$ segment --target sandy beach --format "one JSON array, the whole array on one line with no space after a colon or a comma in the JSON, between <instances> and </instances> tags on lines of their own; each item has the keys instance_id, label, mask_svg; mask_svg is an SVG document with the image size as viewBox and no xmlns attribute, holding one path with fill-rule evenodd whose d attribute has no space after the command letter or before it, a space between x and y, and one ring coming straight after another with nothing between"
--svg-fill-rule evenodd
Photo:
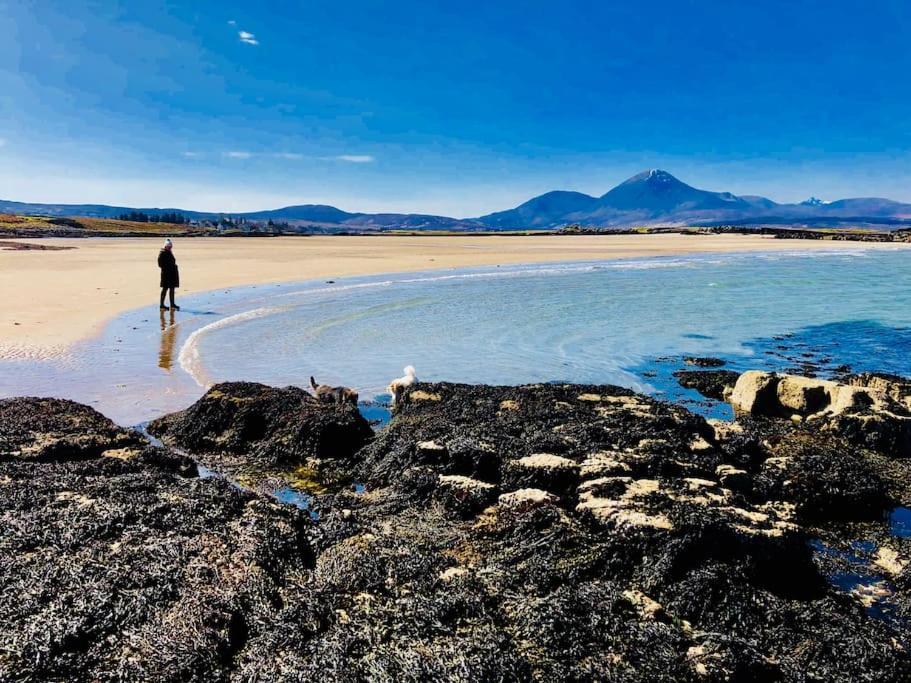
<instances>
[{"instance_id":1,"label":"sandy beach","mask_svg":"<svg viewBox=\"0 0 911 683\"><path fill-rule=\"evenodd\" d=\"M816 250L896 249L894 244L800 240L779 240L762 236L724 235L662 235L572 236L519 236L371 237L201 238L176 240L175 251L183 282L177 296L238 286L373 274L504 264L555 262L726 252ZM71 344L97 333L108 320L122 312L146 305L153 309L158 297L157 238L102 238L17 240L19 244L70 249L0 249L0 287L6 295L0 314L0 358L40 358L60 354Z\"/></svg>"}]
</instances>

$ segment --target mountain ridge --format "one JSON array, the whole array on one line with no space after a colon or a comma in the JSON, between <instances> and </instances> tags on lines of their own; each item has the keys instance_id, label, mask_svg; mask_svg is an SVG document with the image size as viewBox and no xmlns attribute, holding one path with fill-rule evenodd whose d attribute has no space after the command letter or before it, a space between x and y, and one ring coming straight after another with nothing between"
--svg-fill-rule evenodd
<instances>
[{"instance_id":1,"label":"mountain ridge","mask_svg":"<svg viewBox=\"0 0 911 683\"><path fill-rule=\"evenodd\" d=\"M634 175L596 199L584 194L585 200L558 215L549 215L545 221L537 221L541 227L553 228L568 224L605 228L619 228L642 225L695 226L710 226L728 224L822 225L827 227L841 223L892 222L897 226L905 226L911 223L911 205L882 198L848 198L825 203L780 204L763 196L753 195L738 196L728 192L714 192L695 188L681 181L666 171L659 169L651 169ZM526 219L523 207L533 206L537 200L548 195L540 195L513 209L479 217L479 221L490 227L507 228L520 226Z\"/></svg>"},{"instance_id":2,"label":"mountain ridge","mask_svg":"<svg viewBox=\"0 0 911 683\"><path fill-rule=\"evenodd\" d=\"M513 208L473 218L461 218L413 213L376 213L348 212L330 205L304 204L251 212L208 212L169 208L141 208L100 204L70 204L30 203L0 200L0 213L111 218L132 212L149 214L179 213L194 221L215 220L225 216L256 222L274 221L339 230L352 229L388 230L392 229L469 231L492 230L554 229L570 224L599 228L624 228L632 226L778 225L837 227L841 225L867 223L905 227L911 223L911 204L878 197L847 198L826 202L813 198L797 204L779 203L759 195L738 196L728 192L715 192L692 187L662 169L650 169L634 175L598 197L570 190L553 190L532 198Z\"/></svg>"}]
</instances>

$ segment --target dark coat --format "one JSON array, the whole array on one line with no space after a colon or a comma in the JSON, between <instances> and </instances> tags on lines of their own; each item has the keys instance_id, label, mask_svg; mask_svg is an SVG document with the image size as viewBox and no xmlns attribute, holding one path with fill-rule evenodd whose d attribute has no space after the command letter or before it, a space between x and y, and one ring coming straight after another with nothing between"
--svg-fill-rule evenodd
<instances>
[{"instance_id":1,"label":"dark coat","mask_svg":"<svg viewBox=\"0 0 911 683\"><path fill-rule=\"evenodd\" d=\"M179 272L175 257L170 250L163 249L159 251L158 260L158 265L161 270L161 274L160 285L162 288L179 287Z\"/></svg>"}]
</instances>

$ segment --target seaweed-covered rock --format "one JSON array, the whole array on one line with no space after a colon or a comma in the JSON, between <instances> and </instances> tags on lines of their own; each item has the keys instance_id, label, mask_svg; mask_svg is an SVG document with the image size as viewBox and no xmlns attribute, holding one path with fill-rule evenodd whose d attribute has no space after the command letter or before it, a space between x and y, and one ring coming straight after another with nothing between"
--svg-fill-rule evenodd
<instances>
[{"instance_id":1,"label":"seaweed-covered rock","mask_svg":"<svg viewBox=\"0 0 911 683\"><path fill-rule=\"evenodd\" d=\"M731 465L726 464L717 466L715 473L719 480L722 486L736 491L745 492L749 490L751 486L751 478L747 471Z\"/></svg>"},{"instance_id":2,"label":"seaweed-covered rock","mask_svg":"<svg viewBox=\"0 0 911 683\"><path fill-rule=\"evenodd\" d=\"M906 647L893 629L864 613L861 603L835 595L817 569L801 519L838 514L845 505L862 516L886 501L876 475L863 458L824 444L815 452L811 432L805 453L787 439L799 429L789 421L746 419L742 424L711 426L686 412L612 387L533 386L525 387L474 387L440 384L413 386L387 430L359 454L358 476L370 491L352 503L360 532L376 543L401 547L405 556L439 555L449 562L415 571L404 586L390 579L370 603L371 614L386 614L385 632L399 632L402 609L423 600L428 582L447 605L457 595L460 609L440 619L421 651L412 655L413 642L395 636L402 649L396 658L363 656L350 661L355 670L381 677L401 675L402 659L415 662L419 670L444 678L459 666L476 666L489 676L489 660L458 658L440 645L464 634L467 622L481 634L500 624L502 660L513 662L518 677L545 679L682 680L804 680L807 671L834 680L899 678L910 670ZM438 513L410 489L414 471L438 473L455 481L484 481L501 489L497 504L444 526L448 487L433 497L444 504ZM352 622L335 626L335 650L374 642L368 617L359 610L345 611ZM763 466L786 453L804 465L797 485L770 482ZM440 653L438 668L426 669L425 652ZM833 654L842 648L856 653L857 662ZM485 597L483 612L473 601L480 590ZM289 613L289 631L303 618ZM295 670L314 671L311 659Z\"/></svg>"},{"instance_id":3,"label":"seaweed-covered rock","mask_svg":"<svg viewBox=\"0 0 911 683\"><path fill-rule=\"evenodd\" d=\"M673 373L680 385L687 388L696 390L705 397L721 401L725 400L732 390L739 376L737 372L726 370L680 370Z\"/></svg>"},{"instance_id":4,"label":"seaweed-covered rock","mask_svg":"<svg viewBox=\"0 0 911 683\"><path fill-rule=\"evenodd\" d=\"M226 678L234 655L271 615L289 570L313 565L305 533L310 521L293 510L236 489L223 480L190 477L185 459L148 446L112 455L107 447L124 443L117 430L91 410L73 403L13 399L4 402L0 426L8 436L10 415L26 414L40 406L33 427L93 445L89 448L50 447L37 458L0 460L0 680L213 680Z\"/></svg>"},{"instance_id":5,"label":"seaweed-covered rock","mask_svg":"<svg viewBox=\"0 0 911 683\"><path fill-rule=\"evenodd\" d=\"M794 503L800 516L815 519L862 519L881 515L888 502L887 485L871 464L850 442L830 432L817 432L804 429L796 429L769 438L766 443L768 456L754 480L757 493L767 498L774 498Z\"/></svg>"},{"instance_id":6,"label":"seaweed-covered rock","mask_svg":"<svg viewBox=\"0 0 911 683\"><path fill-rule=\"evenodd\" d=\"M51 461L61 459L79 459L96 457L107 451L138 448L143 442L140 434L121 428L92 408L68 400L49 398L14 398L0 400L0 461L9 458L39 461Z\"/></svg>"},{"instance_id":7,"label":"seaweed-covered rock","mask_svg":"<svg viewBox=\"0 0 911 683\"><path fill-rule=\"evenodd\" d=\"M497 487L492 484L460 475L441 475L436 490L437 497L445 507L464 516L469 516L488 506L497 496Z\"/></svg>"},{"instance_id":8,"label":"seaweed-covered rock","mask_svg":"<svg viewBox=\"0 0 911 683\"><path fill-rule=\"evenodd\" d=\"M346 461L373 436L373 431L354 405L321 402L302 389L295 387L276 388L250 382L233 382L215 385L188 409L155 420L149 424L148 431L166 443L180 448L212 465L220 467L254 467L263 470L286 470L307 464L309 459Z\"/></svg>"},{"instance_id":9,"label":"seaweed-covered rock","mask_svg":"<svg viewBox=\"0 0 911 683\"><path fill-rule=\"evenodd\" d=\"M160 466L149 456L42 463L0 463L0 678L223 680L518 680L705 681L906 680L911 674L910 644L900 621L880 618L866 594L849 594L827 582L811 523L883 499L881 483L901 471L881 467L884 456L846 445L844 438L786 420L746 417L735 426L711 425L688 411L613 387L558 385L502 387L420 383L407 389L389 427L349 459L357 475L341 490L312 496L318 522L218 480L183 479L159 449ZM871 554L899 605L907 605L909 548L894 538ZM31 504L29 480L39 480L38 507ZM849 547L852 539L838 527L830 533ZM238 454L250 448L238 437Z\"/></svg>"},{"instance_id":10,"label":"seaweed-covered rock","mask_svg":"<svg viewBox=\"0 0 911 683\"><path fill-rule=\"evenodd\" d=\"M556 505L559 501L559 497L555 495L540 489L528 488L524 488L500 495L498 499L498 505L503 509L514 511L523 512L545 505Z\"/></svg>"},{"instance_id":11,"label":"seaweed-covered rock","mask_svg":"<svg viewBox=\"0 0 911 683\"><path fill-rule=\"evenodd\" d=\"M513 460L507 463L504 479L504 487L512 489L523 488L537 488L564 495L570 493L578 483L579 478L580 464L561 456L545 453L536 453Z\"/></svg>"},{"instance_id":12,"label":"seaweed-covered rock","mask_svg":"<svg viewBox=\"0 0 911 683\"><path fill-rule=\"evenodd\" d=\"M697 367L708 368L710 367L715 368L724 366L727 363L721 359L713 357L694 357L688 356L683 359L684 364Z\"/></svg>"},{"instance_id":13,"label":"seaweed-covered rock","mask_svg":"<svg viewBox=\"0 0 911 683\"><path fill-rule=\"evenodd\" d=\"M469 476L508 488L540 488L558 493L571 489L583 472L600 464L643 474L664 471L712 472L720 462L711 450L713 432L704 419L676 406L662 403L615 386L549 385L498 387L443 383L415 385L405 392L393 422L359 453L358 478L374 486L389 485L408 466L431 463L443 473ZM690 447L700 442L710 447L696 452Z\"/></svg>"}]
</instances>

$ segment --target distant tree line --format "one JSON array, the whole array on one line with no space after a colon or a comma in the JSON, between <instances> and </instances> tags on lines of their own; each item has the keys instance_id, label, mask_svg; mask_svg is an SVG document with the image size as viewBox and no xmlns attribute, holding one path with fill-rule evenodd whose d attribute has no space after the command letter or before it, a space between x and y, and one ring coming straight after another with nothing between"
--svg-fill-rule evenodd
<instances>
[{"instance_id":1,"label":"distant tree line","mask_svg":"<svg viewBox=\"0 0 911 683\"><path fill-rule=\"evenodd\" d=\"M275 222L270 219L265 223L260 220L249 220L244 217L239 217L233 218L229 216L221 216L211 224L222 230L239 230L245 232L266 232L270 233L281 232L296 232L298 231L286 221Z\"/></svg>"},{"instance_id":2,"label":"distant tree line","mask_svg":"<svg viewBox=\"0 0 911 683\"><path fill-rule=\"evenodd\" d=\"M165 212L152 214L136 211L132 211L118 216L118 220L137 222L158 222L180 224L186 224L190 223L190 219L178 212Z\"/></svg>"},{"instance_id":3,"label":"distant tree line","mask_svg":"<svg viewBox=\"0 0 911 683\"><path fill-rule=\"evenodd\" d=\"M249 233L258 233L262 232L273 233L293 233L300 232L299 228L294 227L285 221L276 222L270 219L266 222L259 220L249 220L243 216L233 217L226 215L199 220L196 224L202 227L212 227L224 231L239 231ZM156 222L180 224L189 224L193 222L188 217L178 212L149 213L138 211L132 211L118 216L118 220L137 222Z\"/></svg>"}]
</instances>

